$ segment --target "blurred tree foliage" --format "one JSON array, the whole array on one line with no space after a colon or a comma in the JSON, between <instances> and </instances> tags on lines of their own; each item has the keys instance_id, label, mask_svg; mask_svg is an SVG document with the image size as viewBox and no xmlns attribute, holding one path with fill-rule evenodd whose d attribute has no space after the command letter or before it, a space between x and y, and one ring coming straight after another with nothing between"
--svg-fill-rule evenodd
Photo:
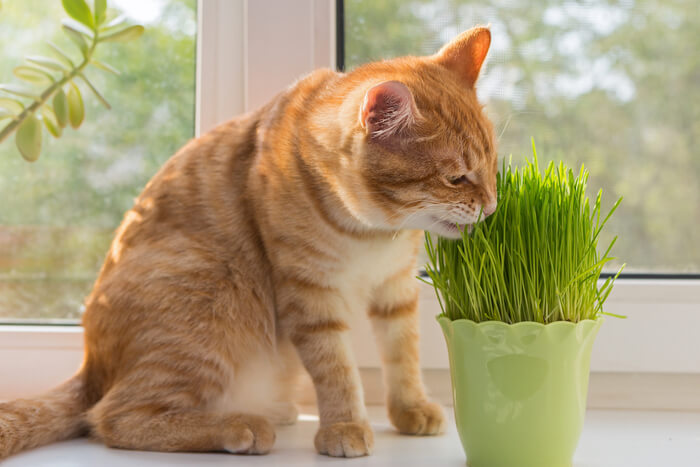
<instances>
[{"instance_id":1,"label":"blurred tree foliage","mask_svg":"<svg viewBox=\"0 0 700 467\"><path fill-rule=\"evenodd\" d=\"M123 74L116 76L96 70L86 72L114 108L106 112L97 99L85 98L86 113L92 115L77 132L67 127L61 140L46 138L42 158L31 165L22 159L13 144L0 145L0 318L77 318L83 301L103 260L115 229L135 198L162 163L194 134L196 0L169 0L144 6L162 7L154 21L145 21L145 34L137 41L97 50L96 58L121 70ZM31 0L4 0L0 19L0 44L13 44L0 52L0 82L12 81L12 68L28 53L46 53L44 40L52 40L66 50L75 50L57 26L65 15L59 1ZM118 10L119 2L110 1L109 6Z\"/></svg>"},{"instance_id":2,"label":"blurred tree foliage","mask_svg":"<svg viewBox=\"0 0 700 467\"><path fill-rule=\"evenodd\" d=\"M429 54L435 52L441 44L473 25L490 23L493 36L491 53L479 83L479 92L496 127L501 158L513 154L515 163L528 153L532 136L543 158L562 159L572 167L584 163L591 170L590 189L603 188L607 206L620 196L625 198L607 229L621 236L613 252L628 264L626 272L700 272L700 67L700 11L696 0L539 0L535 2L527 0L345 0L347 69L367 61L406 54Z\"/></svg>"}]
</instances>

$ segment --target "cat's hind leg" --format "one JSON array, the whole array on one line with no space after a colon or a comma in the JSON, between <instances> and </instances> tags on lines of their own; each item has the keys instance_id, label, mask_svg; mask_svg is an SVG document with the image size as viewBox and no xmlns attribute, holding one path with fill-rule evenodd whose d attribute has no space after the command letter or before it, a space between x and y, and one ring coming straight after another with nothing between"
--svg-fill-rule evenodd
<instances>
[{"instance_id":1,"label":"cat's hind leg","mask_svg":"<svg viewBox=\"0 0 700 467\"><path fill-rule=\"evenodd\" d=\"M218 413L203 406L189 392L168 387L152 387L152 398L140 388L129 385L127 380L113 388L89 413L88 418L92 426L92 434L111 447L140 450L163 451L225 451L242 454L264 454L270 451L275 441L274 427L265 417L236 413Z\"/></svg>"},{"instance_id":2,"label":"cat's hind leg","mask_svg":"<svg viewBox=\"0 0 700 467\"><path fill-rule=\"evenodd\" d=\"M270 285L261 268L243 267L255 263L254 259L239 258L238 266L222 262L199 244L179 236L168 243L168 249L143 248L120 260L117 267L123 272L102 279L89 303L84 320L88 357L94 364L93 380L105 379L101 400L88 412L87 420L92 434L111 446L130 449L165 451L223 451L256 454L269 453L275 438L273 424L252 406L228 407L222 402L230 398L232 389L258 384L256 373L246 374L242 371L247 362L259 355L269 355L274 353L275 326ZM247 252L252 255L257 251L250 247Z\"/></svg>"}]
</instances>

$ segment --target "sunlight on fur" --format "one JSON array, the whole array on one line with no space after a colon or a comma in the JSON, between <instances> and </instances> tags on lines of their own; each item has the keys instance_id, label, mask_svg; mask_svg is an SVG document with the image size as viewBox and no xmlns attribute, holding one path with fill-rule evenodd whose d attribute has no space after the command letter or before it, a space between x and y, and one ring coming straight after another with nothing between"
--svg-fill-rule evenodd
<instances>
[{"instance_id":1,"label":"sunlight on fur","mask_svg":"<svg viewBox=\"0 0 700 467\"><path fill-rule=\"evenodd\" d=\"M445 430L444 410L428 398L421 377L419 358L417 255L425 229L450 239L496 207L497 155L493 128L476 96L475 85L492 39L488 28L477 27L463 33L432 56L406 57L366 64L344 74L323 68L303 77L259 109L231 120L183 146L153 177L124 218L84 308L85 359L76 376L43 396L0 403L0 459L29 448L88 434L111 447L159 451L225 451L244 454L268 454L275 442L275 424L318 419L320 427L313 442L318 453L341 458L370 455L375 440L366 412L359 373L349 346L349 317L358 314L369 316L384 365L389 419L399 432L409 435L437 435ZM299 414L293 400L297 378L305 370L313 379L320 417Z\"/></svg>"}]
</instances>

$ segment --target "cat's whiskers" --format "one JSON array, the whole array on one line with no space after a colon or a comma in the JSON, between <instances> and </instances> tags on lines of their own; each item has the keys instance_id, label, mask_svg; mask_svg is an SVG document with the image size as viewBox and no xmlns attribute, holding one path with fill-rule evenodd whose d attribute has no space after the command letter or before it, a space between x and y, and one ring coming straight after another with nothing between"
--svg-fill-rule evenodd
<instances>
[{"instance_id":1,"label":"cat's whiskers","mask_svg":"<svg viewBox=\"0 0 700 467\"><path fill-rule=\"evenodd\" d=\"M410 219L415 216L422 213L422 210L418 210L411 213L403 219L403 220L396 229L396 231L392 238L392 239L396 239L396 238L398 234L403 228Z\"/></svg>"},{"instance_id":2,"label":"cat's whiskers","mask_svg":"<svg viewBox=\"0 0 700 467\"><path fill-rule=\"evenodd\" d=\"M433 226L440 223L448 221L451 216L449 212L448 213L444 213L441 217L436 217L436 221L432 223L424 230L428 230Z\"/></svg>"},{"instance_id":3,"label":"cat's whiskers","mask_svg":"<svg viewBox=\"0 0 700 467\"><path fill-rule=\"evenodd\" d=\"M413 216L420 214L424 214L431 211L431 208L440 208L441 212L444 208L443 204L426 200L425 205L421 207L404 218L400 225L398 226L397 231L400 231Z\"/></svg>"},{"instance_id":4,"label":"cat's whiskers","mask_svg":"<svg viewBox=\"0 0 700 467\"><path fill-rule=\"evenodd\" d=\"M422 200L412 200L405 203L401 206L397 208L395 213L387 217L387 220L391 221L403 215L403 210L411 205L417 205L418 207L414 213L418 212L428 206L441 206L442 203L435 202L429 199L424 199Z\"/></svg>"}]
</instances>

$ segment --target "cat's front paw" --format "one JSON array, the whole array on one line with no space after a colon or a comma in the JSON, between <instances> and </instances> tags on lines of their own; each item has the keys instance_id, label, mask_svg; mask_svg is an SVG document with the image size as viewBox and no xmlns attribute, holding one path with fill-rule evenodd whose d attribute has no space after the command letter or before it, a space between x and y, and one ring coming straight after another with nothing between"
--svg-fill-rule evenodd
<instances>
[{"instance_id":1,"label":"cat's front paw","mask_svg":"<svg viewBox=\"0 0 700 467\"><path fill-rule=\"evenodd\" d=\"M369 455L372 451L374 442L372 430L368 423L348 422L338 422L325 426L321 426L318 431L315 438L315 447L319 453L334 457L356 457Z\"/></svg>"},{"instance_id":2,"label":"cat's front paw","mask_svg":"<svg viewBox=\"0 0 700 467\"><path fill-rule=\"evenodd\" d=\"M442 407L436 403L428 401L422 401L414 405L394 404L390 404L389 413L390 418L393 424L402 434L415 435L435 435L444 432L445 426L445 417Z\"/></svg>"}]
</instances>

